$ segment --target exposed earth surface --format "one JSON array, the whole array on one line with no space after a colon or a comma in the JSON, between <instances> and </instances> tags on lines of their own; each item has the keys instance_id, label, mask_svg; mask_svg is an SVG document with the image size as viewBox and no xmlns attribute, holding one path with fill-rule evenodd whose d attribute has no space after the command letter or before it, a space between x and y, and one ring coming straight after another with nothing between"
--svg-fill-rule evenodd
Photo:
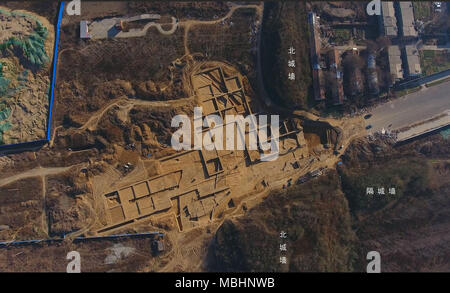
<instances>
[{"instance_id":1,"label":"exposed earth surface","mask_svg":"<svg viewBox=\"0 0 450 293\"><path fill-rule=\"evenodd\" d=\"M312 88L307 12L313 7L310 3L144 2L82 2L83 16L62 16L51 133L48 143L33 149L22 149L0 155L0 271L65 271L67 252L80 251L84 271L204 272L211 271L269 271L292 272L315 271L366 271L368 251L378 251L382 258L382 271L449 271L450 189L450 140L447 129L398 145L391 137L368 131L364 112L343 112L338 115L311 104ZM0 12L0 23L10 30L0 36L0 43L13 39L32 43L41 58L17 54L15 43L2 48L0 83L7 79L5 91L13 94L0 97L0 143L13 143L46 137L49 75L58 3L15 2ZM178 129L171 125L172 118L179 114L187 115L192 123L195 106L201 106L204 114L228 115L277 114L280 118L279 157L271 162L260 159L269 152L258 150L174 150L171 146L172 135ZM125 20L130 37L112 35L96 39L80 39L80 20L95 21ZM300 81L294 85L278 77L288 73L279 60L287 61L288 43L269 43L267 37L288 39L297 49L296 72ZM325 5L325 14L342 19L362 17L360 4L344 5L337 11ZM145 233L162 232L161 240L150 237L106 238L111 235ZM275 16L288 10L297 25L293 28ZM21 245L2 243L36 239L50 241ZM155 18L130 21L132 16L158 14ZM280 60L267 58L278 51ZM27 71L27 79L19 79Z\"/></svg>"}]
</instances>

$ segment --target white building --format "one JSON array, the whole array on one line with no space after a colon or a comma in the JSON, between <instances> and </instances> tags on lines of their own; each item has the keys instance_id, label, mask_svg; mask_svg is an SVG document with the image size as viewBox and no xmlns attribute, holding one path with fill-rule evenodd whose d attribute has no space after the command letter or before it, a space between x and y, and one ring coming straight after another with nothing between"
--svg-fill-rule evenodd
<instances>
[{"instance_id":1,"label":"white building","mask_svg":"<svg viewBox=\"0 0 450 293\"><path fill-rule=\"evenodd\" d=\"M89 33L88 26L89 22L84 20L82 21L80 21L80 38L83 39L90 39L91 37Z\"/></svg>"}]
</instances>

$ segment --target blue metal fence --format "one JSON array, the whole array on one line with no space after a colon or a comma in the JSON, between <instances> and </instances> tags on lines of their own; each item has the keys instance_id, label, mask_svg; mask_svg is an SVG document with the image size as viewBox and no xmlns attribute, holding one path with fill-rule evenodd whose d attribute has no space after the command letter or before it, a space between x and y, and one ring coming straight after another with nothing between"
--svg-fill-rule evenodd
<instances>
[{"instance_id":1,"label":"blue metal fence","mask_svg":"<svg viewBox=\"0 0 450 293\"><path fill-rule=\"evenodd\" d=\"M94 240L107 240L111 239L130 238L138 238L142 237L144 238L157 236L160 237L164 237L164 234L160 232L144 232L146 233L125 234L111 235L103 236L81 237L77 237L72 240L75 242ZM60 242L64 241L65 237L61 238L46 239L30 240L24 240L12 241L0 242L0 247L3 246L26 245L43 243Z\"/></svg>"}]
</instances>

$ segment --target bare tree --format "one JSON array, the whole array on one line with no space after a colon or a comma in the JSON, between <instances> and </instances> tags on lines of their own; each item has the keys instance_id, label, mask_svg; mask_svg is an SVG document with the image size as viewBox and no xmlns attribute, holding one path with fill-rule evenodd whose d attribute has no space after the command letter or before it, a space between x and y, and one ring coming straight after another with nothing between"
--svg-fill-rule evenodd
<instances>
[{"instance_id":1,"label":"bare tree","mask_svg":"<svg viewBox=\"0 0 450 293\"><path fill-rule=\"evenodd\" d=\"M325 71L324 74L324 80L327 91L332 92L333 88L335 88L338 86L338 82L336 78L336 74L332 72L328 71Z\"/></svg>"},{"instance_id":2,"label":"bare tree","mask_svg":"<svg viewBox=\"0 0 450 293\"><path fill-rule=\"evenodd\" d=\"M363 68L364 64L364 60L359 55L347 54L344 58L342 62L343 67L345 72L353 72L354 70Z\"/></svg>"},{"instance_id":3,"label":"bare tree","mask_svg":"<svg viewBox=\"0 0 450 293\"><path fill-rule=\"evenodd\" d=\"M391 42L389 38L385 36L381 36L376 39L376 43L378 46L378 51L380 51L384 49L389 47L391 44Z\"/></svg>"}]
</instances>

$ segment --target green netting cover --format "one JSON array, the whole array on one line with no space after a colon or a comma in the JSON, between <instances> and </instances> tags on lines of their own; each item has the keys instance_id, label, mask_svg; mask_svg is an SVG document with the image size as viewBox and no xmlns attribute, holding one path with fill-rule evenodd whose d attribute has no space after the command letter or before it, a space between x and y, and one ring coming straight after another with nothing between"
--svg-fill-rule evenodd
<instances>
[{"instance_id":1,"label":"green netting cover","mask_svg":"<svg viewBox=\"0 0 450 293\"><path fill-rule=\"evenodd\" d=\"M7 119L9 116L11 112L11 109L5 106L2 106L0 103L0 122Z\"/></svg>"},{"instance_id":2,"label":"green netting cover","mask_svg":"<svg viewBox=\"0 0 450 293\"><path fill-rule=\"evenodd\" d=\"M24 39L23 40L12 37L7 40L0 45L0 50L4 50L8 48L18 48L22 51L23 55L31 64L39 67L46 63L49 59L45 51L45 41L48 35L47 29L36 19L36 26L33 33Z\"/></svg>"}]
</instances>

